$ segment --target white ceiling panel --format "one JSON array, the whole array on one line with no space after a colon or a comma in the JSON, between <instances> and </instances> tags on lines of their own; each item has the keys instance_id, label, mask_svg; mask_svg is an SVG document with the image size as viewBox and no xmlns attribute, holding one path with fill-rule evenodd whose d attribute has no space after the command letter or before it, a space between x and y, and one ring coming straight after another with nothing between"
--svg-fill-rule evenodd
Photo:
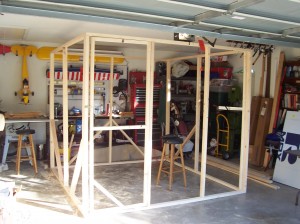
<instances>
[{"instance_id":1,"label":"white ceiling panel","mask_svg":"<svg viewBox=\"0 0 300 224\"><path fill-rule=\"evenodd\" d=\"M300 25L300 3L289 0L215 0L208 1L186 0L100 0L89 0L85 1L73 0L51 1L27 0L3 0L0 5L0 10L4 16L13 15L13 21L6 19L4 21L0 20L0 25L8 27L13 26L24 26L29 28L26 32L25 39L30 40L48 41L55 42L69 39L70 36L77 34L79 30L76 25L83 23L80 30L82 32L121 32L121 27L125 27L127 32L130 28L135 31L142 30L139 34L167 33L182 32L200 36L230 40L247 41L266 44L287 46L300 47L299 29ZM28 21L26 26L19 21L30 15L39 17L43 23L36 24L38 20ZM96 24L109 27L118 27L117 31L112 31L112 29L95 29ZM244 20L232 19L232 16L244 17ZM47 27L55 27L53 30Z\"/></svg>"}]
</instances>

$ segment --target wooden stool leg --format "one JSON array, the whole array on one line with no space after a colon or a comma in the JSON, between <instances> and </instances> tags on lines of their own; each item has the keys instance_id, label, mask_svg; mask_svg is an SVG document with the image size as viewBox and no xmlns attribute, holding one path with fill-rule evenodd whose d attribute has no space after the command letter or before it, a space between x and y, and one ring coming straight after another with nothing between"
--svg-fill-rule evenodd
<instances>
[{"instance_id":1,"label":"wooden stool leg","mask_svg":"<svg viewBox=\"0 0 300 224\"><path fill-rule=\"evenodd\" d=\"M162 154L159 168L156 182L156 185L159 185L160 181L161 172L162 170L162 166L164 161L166 148L167 144L164 144L162 152Z\"/></svg>"},{"instance_id":2,"label":"wooden stool leg","mask_svg":"<svg viewBox=\"0 0 300 224\"><path fill-rule=\"evenodd\" d=\"M38 173L37 169L37 165L35 151L33 139L32 135L30 133L29 138L29 139L31 154L31 158L32 164L36 174Z\"/></svg>"},{"instance_id":3,"label":"wooden stool leg","mask_svg":"<svg viewBox=\"0 0 300 224\"><path fill-rule=\"evenodd\" d=\"M180 152L180 155L182 168L183 178L184 183L184 187L188 186L187 185L186 180L186 174L184 162L183 149L182 145L180 145L180 150L179 148Z\"/></svg>"},{"instance_id":4,"label":"wooden stool leg","mask_svg":"<svg viewBox=\"0 0 300 224\"><path fill-rule=\"evenodd\" d=\"M173 177L174 161L174 151L175 145L173 144L171 144L170 159L170 166L169 181L169 190L172 190Z\"/></svg>"},{"instance_id":5,"label":"wooden stool leg","mask_svg":"<svg viewBox=\"0 0 300 224\"><path fill-rule=\"evenodd\" d=\"M19 135L18 138L18 145L17 149L16 164L16 172L18 176L20 172L21 153L22 149L23 135Z\"/></svg>"}]
</instances>

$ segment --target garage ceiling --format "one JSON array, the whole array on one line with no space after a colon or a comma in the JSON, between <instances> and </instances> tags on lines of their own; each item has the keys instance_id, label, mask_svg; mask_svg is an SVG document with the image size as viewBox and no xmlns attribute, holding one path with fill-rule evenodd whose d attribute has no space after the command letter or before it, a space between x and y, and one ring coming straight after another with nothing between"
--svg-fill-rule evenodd
<instances>
[{"instance_id":1,"label":"garage ceiling","mask_svg":"<svg viewBox=\"0 0 300 224\"><path fill-rule=\"evenodd\" d=\"M7 28L24 28L24 24L19 26L18 22L37 16L42 17L41 20L31 19L27 22L26 26L29 31L39 37L39 41L54 42L69 38L70 32L58 32L62 30L71 32L71 23L93 23L117 25L129 27L133 29L140 28L147 29L153 33L153 30L172 33L176 32L190 34L210 39L214 38L280 46L300 47L300 0L244 0L240 1L228 0L214 0L206 1L188 0L184 1L172 0L90 0L83 1L79 0L46 1L32 0L5 0L1 1L0 10L4 19L0 22L0 26ZM93 28L89 25L84 26L80 26L80 32L94 32ZM42 38L43 30L50 36ZM23 38L26 39L26 31ZM63 22L57 23L58 19ZM55 23L54 28L52 23Z\"/></svg>"}]
</instances>

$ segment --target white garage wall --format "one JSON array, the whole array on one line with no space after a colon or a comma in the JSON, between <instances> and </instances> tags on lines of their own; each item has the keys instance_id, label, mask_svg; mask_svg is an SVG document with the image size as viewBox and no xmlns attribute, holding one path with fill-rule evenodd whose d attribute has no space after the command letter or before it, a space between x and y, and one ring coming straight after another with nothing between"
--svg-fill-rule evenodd
<instances>
[{"instance_id":1,"label":"white garage wall","mask_svg":"<svg viewBox=\"0 0 300 224\"><path fill-rule=\"evenodd\" d=\"M36 111L44 113L42 114L47 114L47 90L46 69L48 66L48 62L39 60L34 56L27 58L28 71L29 75L29 86L32 92L34 90L34 96L30 96L30 103L26 105L22 103L19 96L15 96L15 92L20 90L22 87L22 80L21 76L22 72L22 57L9 53L4 55L0 55L0 98L2 101L0 105L0 110L5 111L8 113L17 113L21 112ZM36 130L36 134L34 135L34 139L36 144L40 144L45 143L46 129L46 125L41 123L37 124L31 124L30 127ZM33 45L37 47L42 46L52 46L48 43L43 43L35 44L23 42L6 42L2 42L2 43L10 46L16 44L20 44Z\"/></svg>"},{"instance_id":2,"label":"white garage wall","mask_svg":"<svg viewBox=\"0 0 300 224\"><path fill-rule=\"evenodd\" d=\"M0 110L5 111L8 113L14 113L34 111L42 112L43 114L48 115L48 81L46 77L46 71L49 66L49 61L38 60L36 56L28 57L27 61L29 76L29 84L31 91L34 91L34 96L30 96L30 103L26 105L22 103L19 96L15 96L15 92L20 90L22 87L22 80L21 76L22 72L22 57L18 56L18 57L11 53L0 55L0 98L2 101L0 105ZM127 48L123 50L124 55L139 57L142 59L136 60L127 60L129 71L134 70L145 71L146 51L142 49L131 49ZM45 142L46 135L45 131L46 129L45 124L38 123L40 124L31 124L31 127L36 129L35 140L36 144L41 144ZM37 47L46 46L58 46L61 44L41 43L37 43L17 42L7 41L2 43L10 46L16 44L33 45ZM167 51L157 51L155 56L157 60L178 56L178 53ZM188 55L188 53L181 53L180 56Z\"/></svg>"},{"instance_id":3,"label":"white garage wall","mask_svg":"<svg viewBox=\"0 0 300 224\"><path fill-rule=\"evenodd\" d=\"M35 96L30 96L30 102L27 106L21 102L19 97L14 95L14 92L20 90L22 86L21 79L22 57L16 56L11 53L4 55L0 55L0 98L2 101L0 105L0 109L9 113L14 113L30 111L38 111L48 115L48 106L47 101L48 95L48 91L46 75L46 70L49 66L49 62L37 59L35 56L27 58L30 85L30 89L35 92ZM276 47L272 56L270 92L270 96L274 97L274 88L276 77L279 54L282 49L285 52L286 60L295 60L295 58L300 56L300 49L290 48L282 48ZM252 83L252 95L258 95L260 78L261 76L262 56L253 67L254 73ZM243 59L238 55L230 57L229 61L234 67L235 78L241 81L242 77L241 73L235 73L242 70L241 64ZM129 71L134 70L145 71L145 62L144 58L139 60L127 60ZM127 48L123 50L124 55L146 58L146 54L144 49L133 49ZM34 127L38 129L35 138L37 144L43 143L45 140L45 127L41 124L35 124ZM46 43L33 43L5 41L1 43L6 45L21 44L33 45L37 47L46 46L57 46L60 44ZM156 60L178 56L178 53L171 51L159 51L158 48L155 56ZM189 53L180 53L180 56L189 55Z\"/></svg>"}]
</instances>

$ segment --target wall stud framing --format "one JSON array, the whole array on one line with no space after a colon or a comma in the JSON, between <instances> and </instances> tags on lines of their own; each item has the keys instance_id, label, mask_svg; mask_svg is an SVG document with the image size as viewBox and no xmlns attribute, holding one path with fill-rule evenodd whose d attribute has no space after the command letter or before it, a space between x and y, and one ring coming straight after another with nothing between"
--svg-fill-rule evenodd
<instances>
[{"instance_id":1,"label":"wall stud framing","mask_svg":"<svg viewBox=\"0 0 300 224\"><path fill-rule=\"evenodd\" d=\"M141 209L148 209L182 204L213 199L245 193L247 184L248 141L249 129L250 105L250 87L251 83L250 70L250 51L246 49L236 49L231 47L219 46L212 48L208 45L205 46L205 54L199 54L191 56L174 58L165 60L167 65L167 77L166 89L167 93L166 118L166 133L169 133L169 123L171 67L171 62L176 60L189 59L193 58L197 59L197 72L196 113L196 124L187 137L196 136L196 146L199 145L200 127L200 107L201 99L200 95L201 87L201 68L202 58L205 58L205 74L204 85L202 141L201 171L198 170L199 156L195 156L195 161L194 168L185 168L200 176L200 188L199 197L155 204L151 204L151 182L152 148L153 94L152 90L154 81L153 76L154 72L155 48L159 44L165 44L171 46L177 45L198 48L198 44L155 39L122 36L101 34L87 33L76 38L57 48L51 53L50 84L50 119L54 125L49 125L52 130L51 135L51 167L53 168L55 164L55 157L58 147L55 143L54 138L54 131L55 127L54 120L54 55L63 52L64 57L63 64L67 66L67 56L69 47L77 43L83 43L83 72L82 117L82 137L74 171L70 187L67 180L69 165L64 163L64 168L57 166L58 178L75 202L79 201L75 194L80 173L82 174L82 197L81 204L77 203L78 208L83 215L94 214L94 189L96 188L105 193L109 198L115 202L118 207L110 209L101 209L99 214L103 211L129 211ZM210 57L221 55L241 54L244 53L244 73L243 94L242 117L242 131L241 154L239 182L238 187L206 174L206 164L208 116ZM146 112L145 125L118 126L116 121L113 120L111 114L108 122L103 126L95 127L93 123L94 121L94 115L93 111L94 107L93 97L94 91L94 80L93 82L95 48L96 42L130 44L140 45L145 46L147 51L146 60L146 72L147 76L146 87ZM144 161L144 169L143 202L141 203L125 206L119 201L106 189L98 182L94 178L94 146L93 144L95 132L119 130L124 132L127 129L145 129ZM213 195L205 196L205 182L206 178L221 184L233 190L229 192ZM136 161L112 162L112 155L110 155L108 162L101 165L125 164L136 163ZM111 56L110 67L110 73L113 74L114 59ZM64 157L67 157L68 151L64 143ZM112 94L112 80L110 80L110 94ZM68 114L64 114L64 120L68 121ZM67 94L64 94L64 103L67 99ZM110 101L110 111L112 111L112 101ZM63 79L65 86L68 80ZM214 50L219 50L219 52L210 52ZM57 162L61 158L56 158Z\"/></svg>"}]
</instances>

